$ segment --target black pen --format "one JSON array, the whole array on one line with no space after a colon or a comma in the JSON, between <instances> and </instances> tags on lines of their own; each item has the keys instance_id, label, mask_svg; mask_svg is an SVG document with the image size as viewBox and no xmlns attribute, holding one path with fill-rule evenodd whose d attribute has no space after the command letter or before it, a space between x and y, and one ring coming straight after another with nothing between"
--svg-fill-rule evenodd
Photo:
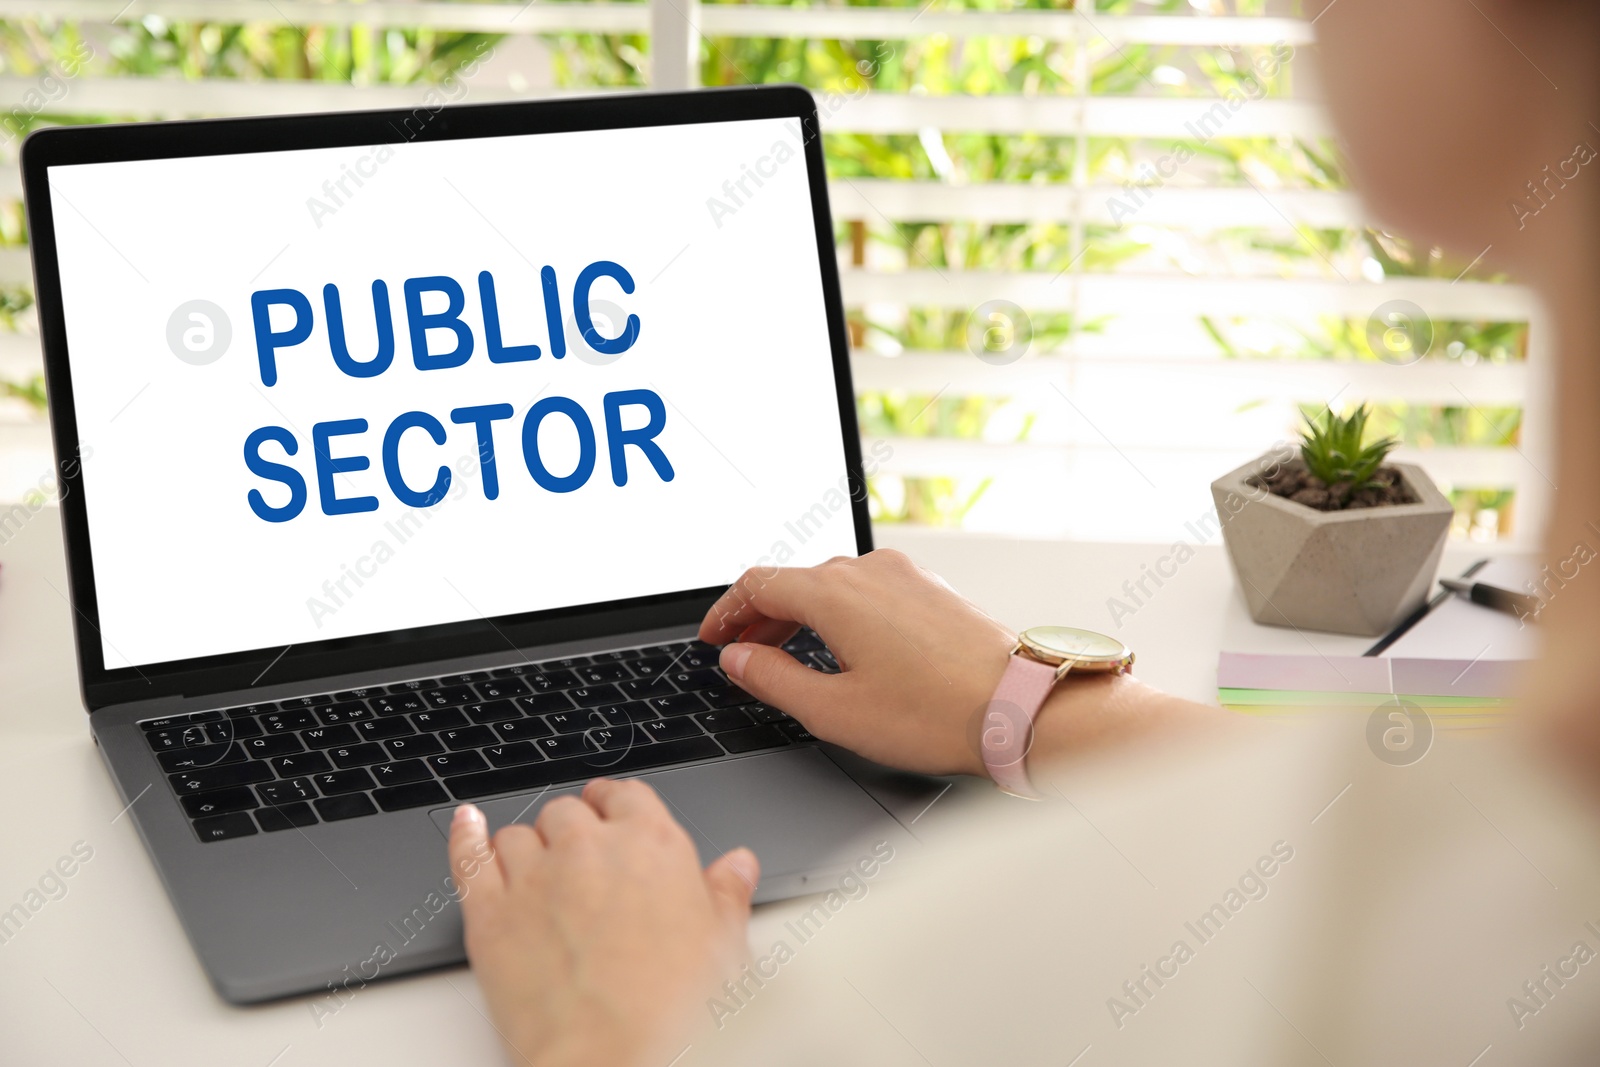
<instances>
[{"instance_id":1,"label":"black pen","mask_svg":"<svg viewBox=\"0 0 1600 1067\"><path fill-rule=\"evenodd\" d=\"M1521 619L1536 620L1543 605L1541 600L1535 596L1517 593L1484 583L1457 579L1440 579L1440 584L1453 593L1465 596L1474 603L1495 610L1514 615Z\"/></svg>"}]
</instances>

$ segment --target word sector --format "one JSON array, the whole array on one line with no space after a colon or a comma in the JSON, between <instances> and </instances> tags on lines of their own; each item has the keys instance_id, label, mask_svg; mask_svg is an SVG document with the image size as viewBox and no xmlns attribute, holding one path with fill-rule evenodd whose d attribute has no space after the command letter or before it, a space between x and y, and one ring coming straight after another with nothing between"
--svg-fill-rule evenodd
<instances>
[{"instance_id":1,"label":"word sector","mask_svg":"<svg viewBox=\"0 0 1600 1067\"><path fill-rule=\"evenodd\" d=\"M377 496L339 494L335 476L370 469L373 458L352 439L373 429L366 418L348 417L313 423L310 435L310 479L290 460L300 454L301 442L289 427L266 425L248 434L242 451L249 472L277 485L268 492L284 503L271 503L260 487L249 489L245 500L256 517L273 524L289 521L305 512L313 481L322 514L332 516L377 511ZM476 277L483 336L481 345L464 316L466 289L452 277L436 276L405 279L401 287L412 364L421 372L463 368L481 348L491 365L539 360L545 350L533 343L508 345L502 334L495 278L485 270ZM551 396L534 401L521 416L518 438L524 465L536 486L551 493L572 493L590 482L599 458L597 422L582 405L567 397ZM673 481L675 470L656 439L666 426L666 406L655 390L638 388L604 393L597 419L603 429L612 483L619 488L629 484L628 447L636 448L662 482ZM375 444L388 490L406 507L431 507L446 497L454 475L449 465L407 472L400 468L401 441L409 431L418 431L439 447L450 437L442 419L426 411L409 409L391 419ZM307 345L317 321L311 299L295 288L255 291L250 301L260 379L265 388L280 386L280 352ZM355 379L377 378L394 364L396 332L387 283L379 279L370 287L377 349L370 358L356 359L347 343L343 300L336 284L325 285L321 293L328 356L340 372ZM615 262L600 259L579 271L571 296L572 319L589 349L616 356L633 348L642 332L639 316L630 313L617 336L605 337L594 324L590 297L597 281L608 278L626 295L636 291L631 273ZM472 428L486 500L497 500L500 490L495 427L518 413L509 402L457 406L446 414L451 425ZM539 274L550 357L562 360L569 348L556 269L545 265ZM577 462L566 472L552 471L541 453L541 428L551 419L555 432L576 444ZM450 333L449 349L432 350L429 334ZM424 311L426 294L443 295L444 310ZM274 308L287 309L287 320L274 329ZM283 386L293 388L291 371Z\"/></svg>"}]
</instances>

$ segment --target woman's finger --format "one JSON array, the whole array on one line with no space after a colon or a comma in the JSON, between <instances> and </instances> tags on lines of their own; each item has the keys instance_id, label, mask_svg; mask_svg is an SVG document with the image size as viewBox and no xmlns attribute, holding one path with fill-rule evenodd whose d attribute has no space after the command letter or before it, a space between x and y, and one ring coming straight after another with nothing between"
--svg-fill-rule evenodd
<instances>
[{"instance_id":1,"label":"woman's finger","mask_svg":"<svg viewBox=\"0 0 1600 1067\"><path fill-rule=\"evenodd\" d=\"M841 585L835 578L837 568L752 568L732 585L711 607L701 625L699 637L708 643L724 644L735 639L749 627L767 620L781 621L807 626L822 634L828 620L839 606Z\"/></svg>"},{"instance_id":2,"label":"woman's finger","mask_svg":"<svg viewBox=\"0 0 1600 1067\"><path fill-rule=\"evenodd\" d=\"M595 809L578 796L569 794L555 798L544 805L535 822L534 828L547 847L556 847L578 834L595 829L599 824L599 816Z\"/></svg>"},{"instance_id":3,"label":"woman's finger","mask_svg":"<svg viewBox=\"0 0 1600 1067\"><path fill-rule=\"evenodd\" d=\"M826 674L803 665L783 649L740 641L722 648L720 665L734 683L759 700L794 715L809 727L839 700L839 687L847 681L842 677Z\"/></svg>"},{"instance_id":4,"label":"woman's finger","mask_svg":"<svg viewBox=\"0 0 1600 1067\"><path fill-rule=\"evenodd\" d=\"M756 643L774 646L780 646L798 632L799 628L797 624L786 620L764 619L757 622L738 635L738 640L742 642Z\"/></svg>"},{"instance_id":5,"label":"woman's finger","mask_svg":"<svg viewBox=\"0 0 1600 1067\"><path fill-rule=\"evenodd\" d=\"M506 877L498 857L490 845L485 817L477 805L461 804L455 811L451 826L448 851L451 873L457 887L457 898L463 900L476 893L493 896L505 891Z\"/></svg>"},{"instance_id":6,"label":"woman's finger","mask_svg":"<svg viewBox=\"0 0 1600 1067\"><path fill-rule=\"evenodd\" d=\"M669 818L665 806L655 791L648 785L637 779L618 780L598 777L587 784L582 793L583 798L607 821L635 818Z\"/></svg>"},{"instance_id":7,"label":"woman's finger","mask_svg":"<svg viewBox=\"0 0 1600 1067\"><path fill-rule=\"evenodd\" d=\"M705 869L705 879L720 918L730 926L741 931L749 918L751 901L759 882L761 865L755 854L748 848L741 847L724 854Z\"/></svg>"}]
</instances>

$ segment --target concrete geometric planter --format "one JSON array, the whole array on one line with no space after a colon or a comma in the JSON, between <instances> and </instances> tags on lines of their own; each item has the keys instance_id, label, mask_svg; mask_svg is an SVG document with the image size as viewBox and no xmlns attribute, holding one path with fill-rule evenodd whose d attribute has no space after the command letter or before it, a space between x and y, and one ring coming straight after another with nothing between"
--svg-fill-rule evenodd
<instances>
[{"instance_id":1,"label":"concrete geometric planter","mask_svg":"<svg viewBox=\"0 0 1600 1067\"><path fill-rule=\"evenodd\" d=\"M1454 509L1419 466L1393 463L1416 503L1325 512L1296 503L1249 484L1248 480L1285 458L1269 453L1214 481L1211 488L1229 555L1253 619L1258 623L1368 636L1382 636L1419 606L1432 589Z\"/></svg>"}]
</instances>

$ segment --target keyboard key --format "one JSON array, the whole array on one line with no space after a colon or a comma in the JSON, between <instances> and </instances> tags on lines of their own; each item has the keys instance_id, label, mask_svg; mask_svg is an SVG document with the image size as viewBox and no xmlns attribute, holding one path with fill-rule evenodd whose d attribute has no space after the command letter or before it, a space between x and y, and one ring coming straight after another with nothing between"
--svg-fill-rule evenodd
<instances>
[{"instance_id":1,"label":"keyboard key","mask_svg":"<svg viewBox=\"0 0 1600 1067\"><path fill-rule=\"evenodd\" d=\"M305 730L299 736L307 747L313 749L326 749L341 745L355 745L361 740L353 726L340 724L335 726L319 727Z\"/></svg>"},{"instance_id":2,"label":"keyboard key","mask_svg":"<svg viewBox=\"0 0 1600 1067\"><path fill-rule=\"evenodd\" d=\"M576 675L569 670L553 669L543 670L537 675L525 678L529 685L536 691L544 692L568 689L578 686L580 682Z\"/></svg>"},{"instance_id":3,"label":"keyboard key","mask_svg":"<svg viewBox=\"0 0 1600 1067\"><path fill-rule=\"evenodd\" d=\"M638 649L626 649L597 653L591 656L592 661L596 663L620 662L636 658L643 654Z\"/></svg>"},{"instance_id":4,"label":"keyboard key","mask_svg":"<svg viewBox=\"0 0 1600 1067\"><path fill-rule=\"evenodd\" d=\"M749 714L756 723L777 723L788 721L789 717L784 712L761 703L753 703L742 707L744 711Z\"/></svg>"},{"instance_id":5,"label":"keyboard key","mask_svg":"<svg viewBox=\"0 0 1600 1067\"><path fill-rule=\"evenodd\" d=\"M397 760L432 755L443 751L443 746L437 737L430 734L386 740L382 744L391 759Z\"/></svg>"},{"instance_id":6,"label":"keyboard key","mask_svg":"<svg viewBox=\"0 0 1600 1067\"><path fill-rule=\"evenodd\" d=\"M774 727L783 736L796 743L804 741L816 741L816 737L811 736L811 731L790 718L786 719Z\"/></svg>"},{"instance_id":7,"label":"keyboard key","mask_svg":"<svg viewBox=\"0 0 1600 1067\"><path fill-rule=\"evenodd\" d=\"M838 663L830 651L825 648L809 653L809 657L814 668L825 673L837 673L839 669Z\"/></svg>"},{"instance_id":8,"label":"keyboard key","mask_svg":"<svg viewBox=\"0 0 1600 1067\"><path fill-rule=\"evenodd\" d=\"M380 786L391 786L432 779L432 773L421 759L380 764L367 768Z\"/></svg>"},{"instance_id":9,"label":"keyboard key","mask_svg":"<svg viewBox=\"0 0 1600 1067\"><path fill-rule=\"evenodd\" d=\"M729 685L713 687L702 691L700 694L712 708L728 708L751 703L756 698L736 686Z\"/></svg>"},{"instance_id":10,"label":"keyboard key","mask_svg":"<svg viewBox=\"0 0 1600 1067\"><path fill-rule=\"evenodd\" d=\"M618 663L597 663L575 669L575 672L581 681L587 685L596 685L629 679L634 677L626 667Z\"/></svg>"},{"instance_id":11,"label":"keyboard key","mask_svg":"<svg viewBox=\"0 0 1600 1067\"><path fill-rule=\"evenodd\" d=\"M316 717L310 709L291 709L262 716L260 721L266 733L271 734L293 732L317 725Z\"/></svg>"},{"instance_id":12,"label":"keyboard key","mask_svg":"<svg viewBox=\"0 0 1600 1067\"><path fill-rule=\"evenodd\" d=\"M755 725L750 715L739 709L725 709L694 715L695 720L708 732L715 734Z\"/></svg>"},{"instance_id":13,"label":"keyboard key","mask_svg":"<svg viewBox=\"0 0 1600 1067\"><path fill-rule=\"evenodd\" d=\"M545 716L545 721L557 734L571 734L580 733L586 730L611 725L602 718L590 711L575 711L568 713L559 713Z\"/></svg>"},{"instance_id":14,"label":"keyboard key","mask_svg":"<svg viewBox=\"0 0 1600 1067\"><path fill-rule=\"evenodd\" d=\"M451 798L440 783L430 780L375 790L373 795L378 805L385 811L394 811L422 806L448 803Z\"/></svg>"},{"instance_id":15,"label":"keyboard key","mask_svg":"<svg viewBox=\"0 0 1600 1067\"><path fill-rule=\"evenodd\" d=\"M304 747L301 743L297 735L287 734L248 739L239 743L247 754L253 758L260 759L275 756L287 755L291 753L303 751Z\"/></svg>"},{"instance_id":16,"label":"keyboard key","mask_svg":"<svg viewBox=\"0 0 1600 1067\"><path fill-rule=\"evenodd\" d=\"M658 719L640 724L637 728L657 742L674 740L686 737L695 737L704 736L704 733L692 717L678 717L669 719Z\"/></svg>"},{"instance_id":17,"label":"keyboard key","mask_svg":"<svg viewBox=\"0 0 1600 1067\"><path fill-rule=\"evenodd\" d=\"M775 727L764 725L718 734L716 740L731 753L741 753L782 746L789 743L789 738Z\"/></svg>"},{"instance_id":18,"label":"keyboard key","mask_svg":"<svg viewBox=\"0 0 1600 1067\"><path fill-rule=\"evenodd\" d=\"M282 778L290 778L331 770L331 765L324 754L320 752L310 752L273 758L264 761L269 764L277 775Z\"/></svg>"},{"instance_id":19,"label":"keyboard key","mask_svg":"<svg viewBox=\"0 0 1600 1067\"><path fill-rule=\"evenodd\" d=\"M321 722L326 725L354 722L373 718L374 714L364 701L345 701L319 710L317 714Z\"/></svg>"},{"instance_id":20,"label":"keyboard key","mask_svg":"<svg viewBox=\"0 0 1600 1067\"><path fill-rule=\"evenodd\" d=\"M363 700L382 696L386 689L382 686L373 686L345 691L334 694L336 701Z\"/></svg>"},{"instance_id":21,"label":"keyboard key","mask_svg":"<svg viewBox=\"0 0 1600 1067\"><path fill-rule=\"evenodd\" d=\"M528 715L540 715L554 712L569 711L576 706L564 692L558 691L537 693L519 699L515 702Z\"/></svg>"},{"instance_id":22,"label":"keyboard key","mask_svg":"<svg viewBox=\"0 0 1600 1067\"><path fill-rule=\"evenodd\" d=\"M619 687L628 699L639 700L675 694L676 689L667 679L658 677L631 679L620 683Z\"/></svg>"},{"instance_id":23,"label":"keyboard key","mask_svg":"<svg viewBox=\"0 0 1600 1067\"><path fill-rule=\"evenodd\" d=\"M397 737L414 735L415 731L409 722L403 718L391 718L387 719L377 719L355 723L355 733L362 741L374 741Z\"/></svg>"},{"instance_id":24,"label":"keyboard key","mask_svg":"<svg viewBox=\"0 0 1600 1067\"><path fill-rule=\"evenodd\" d=\"M435 689L440 684L434 679L419 679L390 685L388 689L388 694L403 694L409 692L417 692Z\"/></svg>"},{"instance_id":25,"label":"keyboard key","mask_svg":"<svg viewBox=\"0 0 1600 1067\"><path fill-rule=\"evenodd\" d=\"M475 799L499 793L539 788L546 785L587 779L599 774L616 774L719 756L723 752L714 740L704 734L695 737L636 747L617 757L613 754L604 755L607 765L598 768L585 758L548 761L498 769L456 777L446 782L447 788L457 800Z\"/></svg>"},{"instance_id":26,"label":"keyboard key","mask_svg":"<svg viewBox=\"0 0 1600 1067\"><path fill-rule=\"evenodd\" d=\"M410 717L413 724L419 732L433 732L467 725L466 717L458 708L449 708L418 713Z\"/></svg>"},{"instance_id":27,"label":"keyboard key","mask_svg":"<svg viewBox=\"0 0 1600 1067\"><path fill-rule=\"evenodd\" d=\"M373 814L377 811L370 799L363 794L354 793L348 795L328 797L315 801L315 808L325 821L335 821Z\"/></svg>"},{"instance_id":28,"label":"keyboard key","mask_svg":"<svg viewBox=\"0 0 1600 1067\"><path fill-rule=\"evenodd\" d=\"M180 794L197 793L213 789L271 781L273 774L271 768L262 762L240 762L217 767L197 769L168 776L174 791Z\"/></svg>"},{"instance_id":29,"label":"keyboard key","mask_svg":"<svg viewBox=\"0 0 1600 1067\"><path fill-rule=\"evenodd\" d=\"M219 744L204 747L173 751L159 752L157 759L164 771L171 772L216 766L240 761L249 758L239 744Z\"/></svg>"},{"instance_id":30,"label":"keyboard key","mask_svg":"<svg viewBox=\"0 0 1600 1067\"><path fill-rule=\"evenodd\" d=\"M719 669L699 669L688 671L677 671L667 676L680 689L687 692L726 685L728 681Z\"/></svg>"},{"instance_id":31,"label":"keyboard key","mask_svg":"<svg viewBox=\"0 0 1600 1067\"><path fill-rule=\"evenodd\" d=\"M476 693L468 686L453 686L437 688L426 691L421 695L430 708L440 708L456 706L477 700Z\"/></svg>"},{"instance_id":32,"label":"keyboard key","mask_svg":"<svg viewBox=\"0 0 1600 1067\"><path fill-rule=\"evenodd\" d=\"M481 683L474 686L480 697L486 700L502 700L529 694L533 691L526 683L518 679L500 679Z\"/></svg>"},{"instance_id":33,"label":"keyboard key","mask_svg":"<svg viewBox=\"0 0 1600 1067\"><path fill-rule=\"evenodd\" d=\"M506 742L527 740L550 735L553 731L549 724L540 718L529 718L498 723L494 728L500 739Z\"/></svg>"},{"instance_id":34,"label":"keyboard key","mask_svg":"<svg viewBox=\"0 0 1600 1067\"><path fill-rule=\"evenodd\" d=\"M232 739L225 735L212 736L208 733L206 724L191 724L150 732L145 735L151 748L156 751L172 751L202 747L225 742Z\"/></svg>"},{"instance_id":35,"label":"keyboard key","mask_svg":"<svg viewBox=\"0 0 1600 1067\"><path fill-rule=\"evenodd\" d=\"M500 700L481 704L467 704L461 709L471 722L481 724L491 723L511 719L522 718L522 712L509 700Z\"/></svg>"},{"instance_id":36,"label":"keyboard key","mask_svg":"<svg viewBox=\"0 0 1600 1067\"><path fill-rule=\"evenodd\" d=\"M498 669L491 672L491 678L496 679L519 678L538 673L537 667L532 664L521 664Z\"/></svg>"},{"instance_id":37,"label":"keyboard key","mask_svg":"<svg viewBox=\"0 0 1600 1067\"><path fill-rule=\"evenodd\" d=\"M185 809L191 817L198 818L251 809L257 806L255 794L248 787L238 786L184 796L180 798Z\"/></svg>"},{"instance_id":38,"label":"keyboard key","mask_svg":"<svg viewBox=\"0 0 1600 1067\"><path fill-rule=\"evenodd\" d=\"M475 751L449 753L428 757L426 761L433 771L442 777L446 777L483 770L487 767L486 763Z\"/></svg>"},{"instance_id":39,"label":"keyboard key","mask_svg":"<svg viewBox=\"0 0 1600 1067\"><path fill-rule=\"evenodd\" d=\"M637 733L631 724L620 728L597 729L587 732L584 736L589 742L602 751L609 752L628 749L636 745L653 743L648 735Z\"/></svg>"},{"instance_id":40,"label":"keyboard key","mask_svg":"<svg viewBox=\"0 0 1600 1067\"><path fill-rule=\"evenodd\" d=\"M672 659L690 646L688 641L645 646L640 650L651 656L663 656Z\"/></svg>"},{"instance_id":41,"label":"keyboard key","mask_svg":"<svg viewBox=\"0 0 1600 1067\"><path fill-rule=\"evenodd\" d=\"M659 717L646 701L638 700L619 705L612 705L599 709L611 722L617 723L624 719L634 723L653 721Z\"/></svg>"},{"instance_id":42,"label":"keyboard key","mask_svg":"<svg viewBox=\"0 0 1600 1067\"><path fill-rule=\"evenodd\" d=\"M257 828L247 812L238 813L199 819L193 825L203 843L256 834Z\"/></svg>"},{"instance_id":43,"label":"keyboard key","mask_svg":"<svg viewBox=\"0 0 1600 1067\"><path fill-rule=\"evenodd\" d=\"M383 716L414 713L426 710L428 706L419 693L407 691L397 694L373 698L368 704L377 714Z\"/></svg>"},{"instance_id":44,"label":"keyboard key","mask_svg":"<svg viewBox=\"0 0 1600 1067\"><path fill-rule=\"evenodd\" d=\"M328 705L333 703L335 698L330 694L298 697L280 701L279 706L284 709L295 708L314 708Z\"/></svg>"},{"instance_id":45,"label":"keyboard key","mask_svg":"<svg viewBox=\"0 0 1600 1067\"><path fill-rule=\"evenodd\" d=\"M330 796L364 791L373 787L374 783L369 773L362 767L348 770L336 771L313 776L313 781L323 794Z\"/></svg>"},{"instance_id":46,"label":"keyboard key","mask_svg":"<svg viewBox=\"0 0 1600 1067\"><path fill-rule=\"evenodd\" d=\"M477 725L443 732L439 736L446 746L453 751L471 750L495 743L499 738L486 726Z\"/></svg>"},{"instance_id":47,"label":"keyboard key","mask_svg":"<svg viewBox=\"0 0 1600 1067\"><path fill-rule=\"evenodd\" d=\"M632 721L627 712L623 710L624 705L610 705L610 706L593 709L587 713L592 717L610 727L618 727L626 725Z\"/></svg>"},{"instance_id":48,"label":"keyboard key","mask_svg":"<svg viewBox=\"0 0 1600 1067\"><path fill-rule=\"evenodd\" d=\"M677 664L679 669L697 669L715 667L719 664L720 651L715 647L697 641L691 643L691 647L677 657Z\"/></svg>"},{"instance_id":49,"label":"keyboard key","mask_svg":"<svg viewBox=\"0 0 1600 1067\"><path fill-rule=\"evenodd\" d=\"M708 710L705 703L696 693L681 693L672 696L653 698L646 702L650 708L663 717L681 715Z\"/></svg>"},{"instance_id":50,"label":"keyboard key","mask_svg":"<svg viewBox=\"0 0 1600 1067\"><path fill-rule=\"evenodd\" d=\"M140 723L141 728L147 731L167 729L195 722L212 721L220 719L224 716L221 711L202 711L158 718L144 721Z\"/></svg>"},{"instance_id":51,"label":"keyboard key","mask_svg":"<svg viewBox=\"0 0 1600 1067\"><path fill-rule=\"evenodd\" d=\"M542 739L533 742L548 759L558 759L576 756L597 750L597 746L592 743L585 734L568 734Z\"/></svg>"},{"instance_id":52,"label":"keyboard key","mask_svg":"<svg viewBox=\"0 0 1600 1067\"><path fill-rule=\"evenodd\" d=\"M341 746L329 750L329 757L335 765L342 768L348 768L389 761L389 756L377 743L365 743L349 746Z\"/></svg>"},{"instance_id":53,"label":"keyboard key","mask_svg":"<svg viewBox=\"0 0 1600 1067\"><path fill-rule=\"evenodd\" d=\"M274 807L258 808L253 815L263 831L271 832L315 825L318 821L317 816L309 804L302 802L297 802Z\"/></svg>"},{"instance_id":54,"label":"keyboard key","mask_svg":"<svg viewBox=\"0 0 1600 1067\"><path fill-rule=\"evenodd\" d=\"M444 676L439 679L440 685L448 687L469 685L473 683L489 681L491 677L489 671L478 671Z\"/></svg>"},{"instance_id":55,"label":"keyboard key","mask_svg":"<svg viewBox=\"0 0 1600 1067\"><path fill-rule=\"evenodd\" d=\"M271 702L249 704L232 708L226 710L225 715L229 718L251 717L262 714L270 713L279 710L278 704Z\"/></svg>"},{"instance_id":56,"label":"keyboard key","mask_svg":"<svg viewBox=\"0 0 1600 1067\"><path fill-rule=\"evenodd\" d=\"M591 660L586 656L574 656L540 662L540 666L544 671L561 670L569 670L576 667L589 664Z\"/></svg>"},{"instance_id":57,"label":"keyboard key","mask_svg":"<svg viewBox=\"0 0 1600 1067\"><path fill-rule=\"evenodd\" d=\"M511 744L491 746L484 749L483 753L494 767L504 767L542 760L544 757L535 744L527 741Z\"/></svg>"},{"instance_id":58,"label":"keyboard key","mask_svg":"<svg viewBox=\"0 0 1600 1067\"><path fill-rule=\"evenodd\" d=\"M240 740L252 737L263 736L263 728L258 720L254 718L240 718L226 721L220 724L220 733L224 739L230 736L234 740Z\"/></svg>"},{"instance_id":59,"label":"keyboard key","mask_svg":"<svg viewBox=\"0 0 1600 1067\"><path fill-rule=\"evenodd\" d=\"M630 669L638 676L642 678L654 677L673 669L673 659L668 656L647 656L629 662Z\"/></svg>"},{"instance_id":60,"label":"keyboard key","mask_svg":"<svg viewBox=\"0 0 1600 1067\"><path fill-rule=\"evenodd\" d=\"M569 690L567 694L579 707L593 707L605 704L620 703L625 699L616 685L603 685L583 686Z\"/></svg>"},{"instance_id":61,"label":"keyboard key","mask_svg":"<svg viewBox=\"0 0 1600 1067\"><path fill-rule=\"evenodd\" d=\"M275 806L312 799L318 795L309 778L296 778L257 785L256 792L264 805Z\"/></svg>"}]
</instances>

